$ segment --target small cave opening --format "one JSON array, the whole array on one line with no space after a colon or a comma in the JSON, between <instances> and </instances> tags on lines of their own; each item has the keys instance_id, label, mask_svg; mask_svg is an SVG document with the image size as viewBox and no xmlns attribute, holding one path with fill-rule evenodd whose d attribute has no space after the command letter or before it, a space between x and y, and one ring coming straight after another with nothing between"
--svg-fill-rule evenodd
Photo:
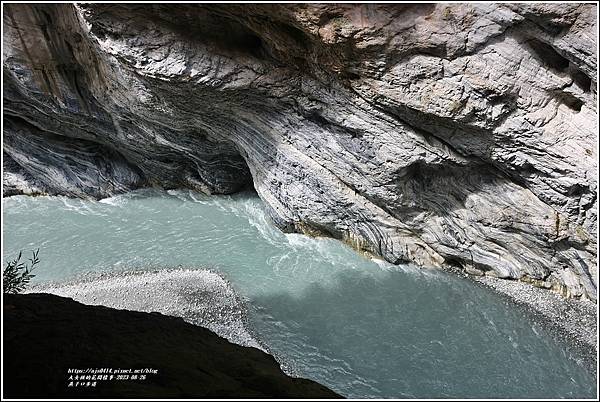
<instances>
[{"instance_id":1,"label":"small cave opening","mask_svg":"<svg viewBox=\"0 0 600 402\"><path fill-rule=\"evenodd\" d=\"M175 8L175 13L180 19L174 20L171 14L168 22L161 20L161 23L166 24L172 29L177 32L190 41L199 41L216 48L221 52L237 55L249 55L258 59L265 59L269 57L270 53L270 49L258 32L253 29L234 17L221 14L217 11L209 9L206 13L201 15L195 14L192 15L188 14L185 7L181 6Z\"/></svg>"},{"instance_id":2,"label":"small cave opening","mask_svg":"<svg viewBox=\"0 0 600 402\"><path fill-rule=\"evenodd\" d=\"M183 162L187 171L186 177L187 185L193 188L199 188L203 191L207 189L210 194L231 194L243 192L256 193L252 173L247 161L242 152L238 152L232 143L232 148L222 153L217 153L210 155L202 155L203 163L198 163L198 161L191 161Z\"/></svg>"},{"instance_id":3,"label":"small cave opening","mask_svg":"<svg viewBox=\"0 0 600 402\"><path fill-rule=\"evenodd\" d=\"M239 153L234 153L230 150L223 152L211 153L210 151L200 153L191 157L169 149L162 149L160 153L156 153L151 164L145 166L154 182L166 189L188 189L210 195L228 195L242 192L255 193L253 177L246 161Z\"/></svg>"},{"instance_id":4,"label":"small cave opening","mask_svg":"<svg viewBox=\"0 0 600 402\"><path fill-rule=\"evenodd\" d=\"M309 37L305 33L305 32L298 28L292 25L283 23L279 23L275 25L278 31L286 35L293 43L302 48L307 48L310 41Z\"/></svg>"},{"instance_id":5,"label":"small cave opening","mask_svg":"<svg viewBox=\"0 0 600 402\"><path fill-rule=\"evenodd\" d=\"M584 73L578 69L577 68L573 68L572 75L574 81L576 85L578 85L584 92L588 93L591 89L591 85L592 81L590 77L589 77Z\"/></svg>"},{"instance_id":6,"label":"small cave opening","mask_svg":"<svg viewBox=\"0 0 600 402\"><path fill-rule=\"evenodd\" d=\"M235 43L231 45L239 50L247 52L253 56L260 59L264 58L265 54L265 49L263 44L263 40L258 36L254 34L250 33L245 33L237 37Z\"/></svg>"},{"instance_id":7,"label":"small cave opening","mask_svg":"<svg viewBox=\"0 0 600 402\"><path fill-rule=\"evenodd\" d=\"M534 54L541 60L543 64L554 70L559 72L563 72L568 69L570 64L569 60L559 54L552 46L541 41L537 39L529 39L528 43Z\"/></svg>"},{"instance_id":8,"label":"small cave opening","mask_svg":"<svg viewBox=\"0 0 600 402\"><path fill-rule=\"evenodd\" d=\"M558 72L564 72L568 71L577 85L586 92L590 92L591 82L591 78L589 77L566 58L561 55L550 45L536 39L530 39L528 43L533 52L543 63L545 65Z\"/></svg>"},{"instance_id":9,"label":"small cave opening","mask_svg":"<svg viewBox=\"0 0 600 402\"><path fill-rule=\"evenodd\" d=\"M331 124L318 110L313 110L309 111L304 114L304 118L313 122L317 124L322 127L325 127Z\"/></svg>"},{"instance_id":10,"label":"small cave opening","mask_svg":"<svg viewBox=\"0 0 600 402\"><path fill-rule=\"evenodd\" d=\"M571 109L577 112L580 112L584 103L582 100L569 93L560 91L557 95L557 99L562 103L567 106Z\"/></svg>"},{"instance_id":11,"label":"small cave opening","mask_svg":"<svg viewBox=\"0 0 600 402\"><path fill-rule=\"evenodd\" d=\"M360 79L360 75L357 73L353 71L348 70L344 70L340 73L340 77L343 79L349 80L351 81Z\"/></svg>"},{"instance_id":12,"label":"small cave opening","mask_svg":"<svg viewBox=\"0 0 600 402\"><path fill-rule=\"evenodd\" d=\"M228 24L229 28L226 29L227 35L216 35L211 37L213 43L230 52L245 54L247 54L259 59L264 59L269 54L262 39L252 31L240 25L234 25Z\"/></svg>"}]
</instances>

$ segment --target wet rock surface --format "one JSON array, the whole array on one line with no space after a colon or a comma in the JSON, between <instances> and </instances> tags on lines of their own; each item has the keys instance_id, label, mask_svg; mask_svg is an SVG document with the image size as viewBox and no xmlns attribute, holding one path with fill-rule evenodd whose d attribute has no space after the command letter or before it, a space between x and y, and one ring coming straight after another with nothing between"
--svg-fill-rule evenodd
<instances>
[{"instance_id":1,"label":"wet rock surface","mask_svg":"<svg viewBox=\"0 0 600 402\"><path fill-rule=\"evenodd\" d=\"M394 263L410 261L429 266L455 267L483 275L521 280L571 296L596 299L597 277L597 200L596 5L589 4L267 5L141 5L127 4L41 5L11 4L4 9L5 196L21 192L103 197L142 186L187 187L210 193L232 193L253 184L277 225L284 230L332 236Z\"/></svg>"},{"instance_id":2,"label":"wet rock surface","mask_svg":"<svg viewBox=\"0 0 600 402\"><path fill-rule=\"evenodd\" d=\"M4 296L3 316L4 324L4 387L3 394L9 398L66 398L89 397L112 398L144 397L163 398L273 398L341 398L336 393L319 384L309 380L289 377L283 373L273 357L257 349L233 344L204 328L189 324L180 319L156 313L147 313L84 305L67 298L41 293ZM155 374L146 374L146 380L117 380L115 371L113 380L96 380L96 386L70 386L68 369L84 369L88 368L152 369L159 371Z\"/></svg>"}]
</instances>

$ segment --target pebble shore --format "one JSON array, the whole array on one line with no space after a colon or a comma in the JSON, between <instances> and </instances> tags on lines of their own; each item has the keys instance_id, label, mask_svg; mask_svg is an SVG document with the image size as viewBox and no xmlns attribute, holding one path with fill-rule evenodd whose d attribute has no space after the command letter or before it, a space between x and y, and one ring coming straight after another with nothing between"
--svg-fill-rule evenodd
<instances>
[{"instance_id":1,"label":"pebble shore","mask_svg":"<svg viewBox=\"0 0 600 402\"><path fill-rule=\"evenodd\" d=\"M535 287L523 282L506 280L484 276L472 276L467 277L475 282L490 288L507 298L525 311L534 320L554 335L560 342L564 343L568 351L575 359L580 360L589 370L597 375L598 348L597 343L597 331L598 327L597 304L587 299L566 299L562 296L552 291Z\"/></svg>"}]
</instances>

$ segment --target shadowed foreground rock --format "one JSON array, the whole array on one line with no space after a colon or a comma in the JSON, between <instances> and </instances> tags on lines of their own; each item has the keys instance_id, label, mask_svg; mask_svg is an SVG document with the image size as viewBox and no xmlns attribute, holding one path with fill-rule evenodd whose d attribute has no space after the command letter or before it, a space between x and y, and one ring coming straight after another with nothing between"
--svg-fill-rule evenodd
<instances>
[{"instance_id":1,"label":"shadowed foreground rock","mask_svg":"<svg viewBox=\"0 0 600 402\"><path fill-rule=\"evenodd\" d=\"M341 398L337 394L323 386L310 380L289 377L283 373L273 357L257 349L239 346L219 337L207 329L189 324L180 319L155 313L143 313L81 304L70 299L47 294L4 295L4 397L13 398L72 397L149 397L162 398L177 397L200 398L214 397L281 398ZM105 368L137 369L150 368L159 370L156 375L147 374L147 380L97 381L96 387L68 388L69 378L68 369Z\"/></svg>"}]
</instances>

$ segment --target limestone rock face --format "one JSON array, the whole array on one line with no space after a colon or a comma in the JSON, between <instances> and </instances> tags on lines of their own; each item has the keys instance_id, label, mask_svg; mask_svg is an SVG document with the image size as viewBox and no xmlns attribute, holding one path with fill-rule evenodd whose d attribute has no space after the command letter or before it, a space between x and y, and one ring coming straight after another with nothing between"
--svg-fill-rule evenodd
<instances>
[{"instance_id":1,"label":"limestone rock face","mask_svg":"<svg viewBox=\"0 0 600 402\"><path fill-rule=\"evenodd\" d=\"M4 195L40 192L78 196L102 197L142 186L187 187L210 193L232 193L252 183L278 226L285 230L330 235L394 263L411 261L424 266L458 266L470 272L528 281L569 295L596 298L597 175L596 6L591 4L426 4L164 5L103 4L57 5L8 4L4 10Z\"/></svg>"}]
</instances>

